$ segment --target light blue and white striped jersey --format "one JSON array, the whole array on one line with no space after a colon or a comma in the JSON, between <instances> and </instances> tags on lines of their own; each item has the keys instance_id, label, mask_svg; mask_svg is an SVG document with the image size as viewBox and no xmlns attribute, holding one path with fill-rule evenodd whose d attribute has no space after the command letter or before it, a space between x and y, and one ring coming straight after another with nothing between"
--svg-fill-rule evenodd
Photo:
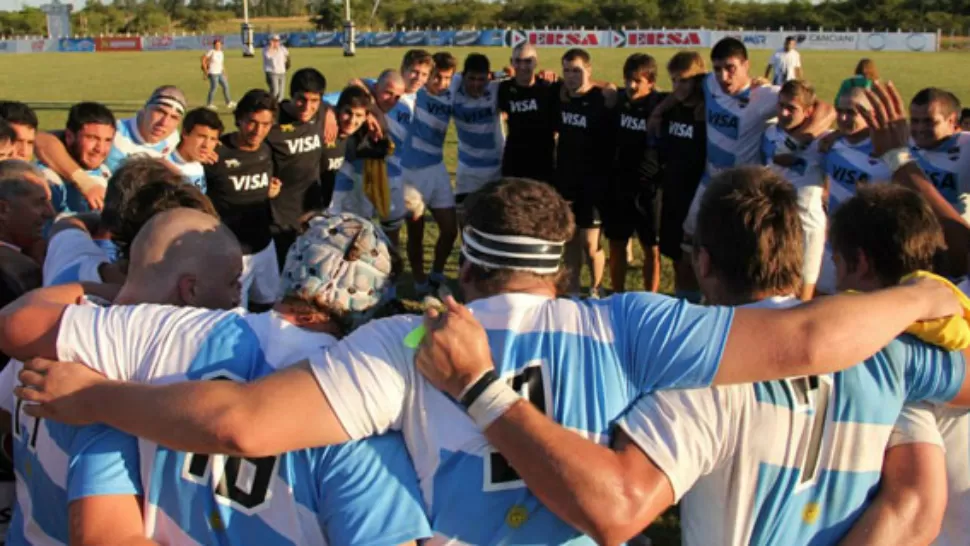
<instances>
[{"instance_id":1,"label":"light blue and white striped jersey","mask_svg":"<svg viewBox=\"0 0 970 546\"><path fill-rule=\"evenodd\" d=\"M23 364L12 359L0 375L0 406L11 414L16 485L16 503L5 544L43 546L67 545L69 541L68 504L72 501L83 497L102 495L142 495L142 490L138 478L138 452L133 438L113 429L99 425L76 427L32 417L23 412L23 401L16 400L12 392ZM84 480L70 470L79 466L87 468L88 475ZM105 449L87 450L96 439ZM72 352L58 352L58 359L70 359ZM86 303L86 308L97 308Z\"/></svg>"},{"instance_id":2,"label":"light blue and white striped jersey","mask_svg":"<svg viewBox=\"0 0 970 546\"><path fill-rule=\"evenodd\" d=\"M855 195L858 185L867 183L888 182L892 177L887 165L878 158L872 156L872 146L871 139L867 138L855 144L849 143L844 137L840 137L835 142L829 152L825 154L824 169L830 180L828 211L831 215L841 204Z\"/></svg>"},{"instance_id":3,"label":"light blue and white striped jersey","mask_svg":"<svg viewBox=\"0 0 970 546\"><path fill-rule=\"evenodd\" d=\"M154 144L146 143L139 131L137 117L121 119L116 122L116 132L111 150L106 160L105 164L111 172L116 171L130 155L145 155L156 158L168 158L176 148L180 140L179 131L174 131L166 138Z\"/></svg>"},{"instance_id":4,"label":"light blue and white striped jersey","mask_svg":"<svg viewBox=\"0 0 970 546\"><path fill-rule=\"evenodd\" d=\"M922 400L948 401L958 393L966 377L966 366L962 353L949 353L904 335L861 364L842 372L814 377L645 395L618 424L668 477L680 506L684 546L718 545L731 546L821 546L837 544L863 512L878 489L886 445L904 403ZM799 304L795 298L772 298L754 306L789 307Z\"/></svg>"},{"instance_id":5,"label":"light blue and white striped jersey","mask_svg":"<svg viewBox=\"0 0 970 546\"><path fill-rule=\"evenodd\" d=\"M386 121L395 149L393 155L386 160L387 165L388 177L393 180L401 177L402 173L401 161L406 150L408 141L408 135L412 125L416 100L416 94L406 94L401 96L394 108L386 114Z\"/></svg>"},{"instance_id":6,"label":"light blue and white striped jersey","mask_svg":"<svg viewBox=\"0 0 970 546\"><path fill-rule=\"evenodd\" d=\"M90 212L91 210L86 198L73 183L65 183L59 175L47 166L39 162L38 166L44 174L51 192L51 204L56 214ZM103 164L97 168L85 171L105 188L112 172Z\"/></svg>"},{"instance_id":7,"label":"light blue and white striped jersey","mask_svg":"<svg viewBox=\"0 0 970 546\"><path fill-rule=\"evenodd\" d=\"M797 192L799 217L802 223L804 240L804 255L802 275L803 282L807 284L816 284L822 269L827 227L827 218L823 205L825 178L823 167L823 157L818 148L819 140L815 140L807 146L802 145L777 125L772 125L763 132L761 152L765 165L791 183ZM774 163L775 156L790 155L794 163L788 167Z\"/></svg>"},{"instance_id":8,"label":"light blue and white striped jersey","mask_svg":"<svg viewBox=\"0 0 970 546\"><path fill-rule=\"evenodd\" d=\"M301 450L273 457L247 459L176 452L140 439L137 443L145 502L146 535L165 544L286 545L399 544L431 535L413 471L401 438L384 437L327 448ZM187 380L254 380L334 344L334 337L300 329L273 313L245 314L242 310L221 311L155 306L92 308L73 306L65 311L57 343L64 359L84 362L111 379L149 383L168 383ZM83 484L97 478L83 466L76 470Z\"/></svg>"},{"instance_id":9,"label":"light blue and white striped jersey","mask_svg":"<svg viewBox=\"0 0 970 546\"><path fill-rule=\"evenodd\" d=\"M66 229L57 233L50 239L42 270L43 286L53 286L79 282L103 283L99 269L101 264L114 262L117 257L116 248L113 257L107 250L108 245L114 246L113 242L106 240L94 240L87 231L79 229Z\"/></svg>"},{"instance_id":10,"label":"light blue and white striped jersey","mask_svg":"<svg viewBox=\"0 0 970 546\"><path fill-rule=\"evenodd\" d=\"M954 206L965 220L970 221L970 133L964 132L958 132L933 149L922 149L911 143L911 151L919 165L936 188L949 203Z\"/></svg>"},{"instance_id":11,"label":"light blue and white striped jersey","mask_svg":"<svg viewBox=\"0 0 970 546\"><path fill-rule=\"evenodd\" d=\"M688 388L710 384L717 370L733 316L733 309L695 306L657 294L631 293L596 301L575 301L519 293L500 295L472 302L469 307L487 331L497 373L550 418L588 439L606 446L613 421L642 393L664 388ZM421 317L401 316L370 322L324 353L311 358L314 374L347 433L355 440L395 430L402 431L416 468L437 541L451 539L450 544L593 544L589 539L552 514L528 489L505 459L492 449L478 428L457 404L426 381L413 364L416 349L404 340L421 322Z\"/></svg>"},{"instance_id":12,"label":"light blue and white striped jersey","mask_svg":"<svg viewBox=\"0 0 970 546\"><path fill-rule=\"evenodd\" d=\"M452 114L458 138L458 163L456 171L456 194L460 195L474 192L487 183L498 179L501 175L501 166L504 149L505 137L498 105L498 95L499 81L490 81L482 96L476 98L465 94L462 75L457 74L453 77L451 86L452 100Z\"/></svg>"},{"instance_id":13,"label":"light blue and white striped jersey","mask_svg":"<svg viewBox=\"0 0 970 546\"><path fill-rule=\"evenodd\" d=\"M180 155L176 149L169 155L168 159L183 175L189 182L198 188L205 194L207 187L204 168L200 162L194 161L187 161Z\"/></svg>"},{"instance_id":14,"label":"light blue and white striped jersey","mask_svg":"<svg viewBox=\"0 0 970 546\"><path fill-rule=\"evenodd\" d=\"M415 170L426 168L443 162L443 149L452 112L452 90L445 90L439 95L432 95L426 88L422 88L416 94L414 110L406 145L401 160L401 165L404 169Z\"/></svg>"},{"instance_id":15,"label":"light blue and white striped jersey","mask_svg":"<svg viewBox=\"0 0 970 546\"><path fill-rule=\"evenodd\" d=\"M779 86L749 87L734 96L725 93L717 83L715 75L711 73L704 78L703 83L707 121L707 175L711 177L726 169L739 166L761 164L760 151L762 136L770 120L776 116Z\"/></svg>"}]
</instances>

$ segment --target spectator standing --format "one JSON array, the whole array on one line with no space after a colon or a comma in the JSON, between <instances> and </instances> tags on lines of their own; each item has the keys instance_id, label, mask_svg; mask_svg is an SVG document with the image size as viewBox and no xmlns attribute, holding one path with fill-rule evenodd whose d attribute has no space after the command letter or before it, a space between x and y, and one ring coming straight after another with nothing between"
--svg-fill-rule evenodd
<instances>
[{"instance_id":1,"label":"spectator standing","mask_svg":"<svg viewBox=\"0 0 970 546\"><path fill-rule=\"evenodd\" d=\"M782 85L788 81L803 78L800 54L796 49L796 38L789 36L785 38L783 49L774 53L770 59L765 71L765 78L769 78L773 69L774 75L771 81L773 85Z\"/></svg>"},{"instance_id":2,"label":"spectator standing","mask_svg":"<svg viewBox=\"0 0 970 546\"><path fill-rule=\"evenodd\" d=\"M275 34L270 37L270 41L267 47L263 51L263 64L270 93L278 101L282 101L284 97L284 93L286 74L289 67L289 54L287 48L281 44L280 36Z\"/></svg>"},{"instance_id":3,"label":"spectator standing","mask_svg":"<svg viewBox=\"0 0 970 546\"><path fill-rule=\"evenodd\" d=\"M223 45L222 40L218 38L214 40L212 48L204 54L201 60L204 77L209 83L209 89L206 104L209 109L215 109L213 101L217 85L221 87L227 108L231 110L235 105L230 96L229 85L225 68Z\"/></svg>"}]
</instances>

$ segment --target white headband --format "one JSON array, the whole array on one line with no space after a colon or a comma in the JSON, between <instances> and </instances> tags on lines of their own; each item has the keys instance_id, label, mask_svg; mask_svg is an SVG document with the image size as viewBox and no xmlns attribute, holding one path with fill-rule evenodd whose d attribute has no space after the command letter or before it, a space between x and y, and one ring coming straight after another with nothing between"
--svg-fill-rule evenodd
<instances>
[{"instance_id":1,"label":"white headband","mask_svg":"<svg viewBox=\"0 0 970 546\"><path fill-rule=\"evenodd\" d=\"M472 263L487 268L527 271L539 274L552 274L559 271L565 243L549 241L525 236L500 235L481 232L469 226L463 230L462 255Z\"/></svg>"}]
</instances>

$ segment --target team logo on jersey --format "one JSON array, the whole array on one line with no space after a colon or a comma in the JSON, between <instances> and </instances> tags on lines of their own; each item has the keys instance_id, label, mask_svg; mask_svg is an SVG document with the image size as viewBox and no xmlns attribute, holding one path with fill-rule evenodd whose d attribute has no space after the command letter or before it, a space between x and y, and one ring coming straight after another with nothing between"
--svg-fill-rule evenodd
<instances>
[{"instance_id":1,"label":"team logo on jersey","mask_svg":"<svg viewBox=\"0 0 970 546\"><path fill-rule=\"evenodd\" d=\"M286 140L287 147L290 155L300 154L310 152L321 148L321 141L319 135L312 135L310 136Z\"/></svg>"},{"instance_id":2,"label":"team logo on jersey","mask_svg":"<svg viewBox=\"0 0 970 546\"><path fill-rule=\"evenodd\" d=\"M283 124L279 126L282 133L283 132L294 132L295 128L293 124Z\"/></svg>"},{"instance_id":3,"label":"team logo on jersey","mask_svg":"<svg viewBox=\"0 0 970 546\"><path fill-rule=\"evenodd\" d=\"M528 519L528 511L523 505L514 505L508 510L506 517L506 524L513 529L517 529L523 525Z\"/></svg>"},{"instance_id":4,"label":"team logo on jersey","mask_svg":"<svg viewBox=\"0 0 970 546\"><path fill-rule=\"evenodd\" d=\"M562 112L562 122L567 125L582 128L587 128L587 120L585 115L575 113L567 112Z\"/></svg>"},{"instance_id":5,"label":"team logo on jersey","mask_svg":"<svg viewBox=\"0 0 970 546\"><path fill-rule=\"evenodd\" d=\"M671 122L668 131L671 136L688 139L693 139L693 126L694 125L676 122Z\"/></svg>"},{"instance_id":6,"label":"team logo on jersey","mask_svg":"<svg viewBox=\"0 0 970 546\"><path fill-rule=\"evenodd\" d=\"M621 114L621 127L628 130L643 132L647 132L647 124L646 119L636 117L625 114Z\"/></svg>"},{"instance_id":7,"label":"team logo on jersey","mask_svg":"<svg viewBox=\"0 0 970 546\"><path fill-rule=\"evenodd\" d=\"M815 502L809 502L804 508L802 514L802 519L805 524L810 525L814 525L818 521L821 511L819 503Z\"/></svg>"},{"instance_id":8,"label":"team logo on jersey","mask_svg":"<svg viewBox=\"0 0 970 546\"><path fill-rule=\"evenodd\" d=\"M539 111L537 100L533 98L534 99L515 101L511 101L509 107L511 113L517 113L534 112Z\"/></svg>"},{"instance_id":9,"label":"team logo on jersey","mask_svg":"<svg viewBox=\"0 0 970 546\"><path fill-rule=\"evenodd\" d=\"M340 157L336 158L328 158L328 166L327 171L334 171L338 170L343 166L344 162L344 157Z\"/></svg>"},{"instance_id":10,"label":"team logo on jersey","mask_svg":"<svg viewBox=\"0 0 970 546\"><path fill-rule=\"evenodd\" d=\"M259 173L259 174L235 176L230 175L229 177L233 184L234 189L237 191L247 191L256 190L269 187L269 177L267 173Z\"/></svg>"}]
</instances>

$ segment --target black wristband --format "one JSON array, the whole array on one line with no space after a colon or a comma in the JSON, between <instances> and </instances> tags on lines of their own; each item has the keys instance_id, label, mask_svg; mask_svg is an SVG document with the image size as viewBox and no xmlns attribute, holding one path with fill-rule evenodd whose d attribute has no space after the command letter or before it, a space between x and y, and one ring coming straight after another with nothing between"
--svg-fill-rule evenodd
<instances>
[{"instance_id":1,"label":"black wristband","mask_svg":"<svg viewBox=\"0 0 970 546\"><path fill-rule=\"evenodd\" d=\"M491 384L499 380L499 377L494 370L488 370L482 377L481 376L459 401L462 406L467 410L482 394Z\"/></svg>"}]
</instances>

